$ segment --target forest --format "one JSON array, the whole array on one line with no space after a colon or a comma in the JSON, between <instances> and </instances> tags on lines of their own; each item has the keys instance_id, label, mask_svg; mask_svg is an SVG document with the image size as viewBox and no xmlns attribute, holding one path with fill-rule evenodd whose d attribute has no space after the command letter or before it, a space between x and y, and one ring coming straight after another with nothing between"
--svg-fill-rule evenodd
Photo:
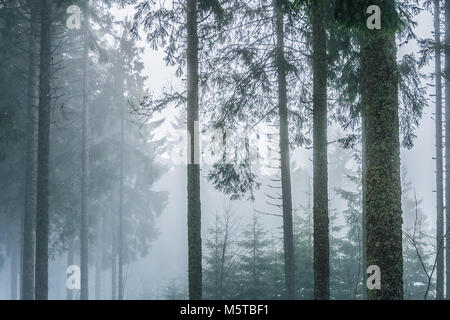
<instances>
[{"instance_id":1,"label":"forest","mask_svg":"<svg viewBox=\"0 0 450 320\"><path fill-rule=\"evenodd\" d=\"M450 300L450 181L450 106L450 0L0 0L0 300Z\"/></svg>"}]
</instances>

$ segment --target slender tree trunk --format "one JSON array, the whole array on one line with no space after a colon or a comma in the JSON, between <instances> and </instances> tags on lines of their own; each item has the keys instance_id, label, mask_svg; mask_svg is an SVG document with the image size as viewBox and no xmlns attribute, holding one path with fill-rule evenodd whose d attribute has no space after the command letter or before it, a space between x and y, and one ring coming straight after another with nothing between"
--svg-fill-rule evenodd
<instances>
[{"instance_id":1,"label":"slender tree trunk","mask_svg":"<svg viewBox=\"0 0 450 320\"><path fill-rule=\"evenodd\" d=\"M445 210L446 232L447 233L446 242L445 261L446 259L446 295L448 300L450 297L450 223L450 152L450 130L446 130L445 131L445 160L446 158L445 167ZM445 73L445 120L447 128L449 128L450 120L450 47L450 0L445 0Z\"/></svg>"},{"instance_id":2,"label":"slender tree trunk","mask_svg":"<svg viewBox=\"0 0 450 320\"><path fill-rule=\"evenodd\" d=\"M362 299L366 300L367 296L366 292L367 276L367 257L365 247L366 249L366 233L367 235L366 226L366 162L367 164L366 155L366 132L365 121L366 115L365 108L364 91L362 87L360 94L361 96L361 174L362 182L361 180L362 192L362 215L361 219L362 227L361 225L362 235L362 266L363 282ZM363 41L360 37L360 73L361 79L364 79L364 62L362 52L362 45Z\"/></svg>"},{"instance_id":3,"label":"slender tree trunk","mask_svg":"<svg viewBox=\"0 0 450 320\"><path fill-rule=\"evenodd\" d=\"M83 24L83 60L82 65L83 71L83 80L82 119L82 156L81 191L81 217L80 240L80 261L81 283L80 300L89 300L89 286L88 281L89 271L88 262L89 256L88 229L89 231L88 220L88 205L89 171L89 148L88 144L89 134L89 117L88 94L88 55L89 51L88 36L88 24L89 26L88 10L89 0L86 0L85 16L85 20Z\"/></svg>"},{"instance_id":4,"label":"slender tree trunk","mask_svg":"<svg viewBox=\"0 0 450 320\"><path fill-rule=\"evenodd\" d=\"M67 256L67 267L73 265L74 265L74 240L72 236L69 242ZM66 292L67 300L73 300L73 290L71 289L66 289Z\"/></svg>"},{"instance_id":5,"label":"slender tree trunk","mask_svg":"<svg viewBox=\"0 0 450 320\"><path fill-rule=\"evenodd\" d=\"M402 245L402 218L400 172L400 154L399 131L398 102L398 74L397 69L395 35L384 32L375 31L364 34L362 52L363 58L365 117L366 151L366 243L367 265L377 265L381 271L381 290L368 290L367 295L369 299L403 299L403 268Z\"/></svg>"},{"instance_id":6,"label":"slender tree trunk","mask_svg":"<svg viewBox=\"0 0 450 320\"><path fill-rule=\"evenodd\" d=\"M119 248L118 253L119 283L119 300L123 300L124 296L124 232L123 228L124 220L123 216L124 186L124 125L124 113L123 106L121 106L121 135L120 158L120 172L119 195Z\"/></svg>"},{"instance_id":7,"label":"slender tree trunk","mask_svg":"<svg viewBox=\"0 0 450 320\"><path fill-rule=\"evenodd\" d=\"M19 253L19 262L18 260L19 266L19 272L18 295L18 299L21 300L23 295L22 293L23 273L23 264L22 259L23 255L24 237L24 229L25 211L23 211L20 217L19 236L20 234Z\"/></svg>"},{"instance_id":8,"label":"slender tree trunk","mask_svg":"<svg viewBox=\"0 0 450 320\"><path fill-rule=\"evenodd\" d=\"M362 217L361 221L362 225L361 228L362 232L362 264L363 284L362 297L365 301L367 297L366 291L367 275L367 260L366 249L365 251L367 241L366 238L367 231L366 230L366 169L366 143L365 124L365 120L364 101L362 101L362 115L361 119L362 127L362 135L361 139L362 145L361 159L362 183Z\"/></svg>"},{"instance_id":9,"label":"slender tree trunk","mask_svg":"<svg viewBox=\"0 0 450 320\"><path fill-rule=\"evenodd\" d=\"M96 245L95 278L95 300L101 300L102 298L102 269L103 247L103 237L104 223L103 214L102 212L100 219L100 229L97 233L96 241Z\"/></svg>"},{"instance_id":10,"label":"slender tree trunk","mask_svg":"<svg viewBox=\"0 0 450 320\"><path fill-rule=\"evenodd\" d=\"M313 171L314 175L313 180L314 253L314 298L317 300L328 300L330 295L329 282L330 269L329 264L329 228L328 205L328 181L327 158L327 66L327 37L324 23L325 17L325 9L323 0L313 2L313 34L313 120L314 124L313 133Z\"/></svg>"},{"instance_id":11,"label":"slender tree trunk","mask_svg":"<svg viewBox=\"0 0 450 320\"><path fill-rule=\"evenodd\" d=\"M51 96L51 13L51 0L41 0L41 33L40 56L39 97L38 143L37 166L37 190L36 233L36 255L35 278L35 298L38 300L48 300L48 262L49 254L48 250L49 230L49 185L48 180L49 176L50 126Z\"/></svg>"},{"instance_id":12,"label":"slender tree trunk","mask_svg":"<svg viewBox=\"0 0 450 320\"><path fill-rule=\"evenodd\" d=\"M116 301L117 297L117 251L116 222L116 218L114 212L112 215L112 237L111 266L111 299Z\"/></svg>"},{"instance_id":13,"label":"slender tree trunk","mask_svg":"<svg viewBox=\"0 0 450 320\"><path fill-rule=\"evenodd\" d=\"M37 50L38 30L39 25L38 18L38 8L35 1L30 1L30 35L28 47L29 52L28 69L27 98L27 136L25 174L25 193L24 204L23 227L22 267L21 296L21 300L30 300L34 299L35 247L35 219L36 197L36 146L37 142L36 131L36 113L35 111L36 105L37 87L36 82L38 62L37 59L38 54Z\"/></svg>"},{"instance_id":14,"label":"slender tree trunk","mask_svg":"<svg viewBox=\"0 0 450 320\"><path fill-rule=\"evenodd\" d=\"M187 30L187 127L189 140L188 145L187 174L188 212L188 265L189 299L194 300L202 300L202 274L201 219L200 185L199 144L199 107L198 88L199 84L198 67L198 45L197 22L198 11L197 6L197 0L187 0L186 10L187 20L186 26Z\"/></svg>"},{"instance_id":15,"label":"slender tree trunk","mask_svg":"<svg viewBox=\"0 0 450 320\"><path fill-rule=\"evenodd\" d=\"M282 198L283 218L284 253L285 267L285 279L286 295L287 299L292 300L296 298L295 281L295 263L293 233L292 202L291 188L289 139L287 95L286 70L286 63L284 53L284 30L283 9L281 0L275 0L274 7L276 35L276 58L277 70L278 92L278 102L280 122L280 147L281 169Z\"/></svg>"},{"instance_id":16,"label":"slender tree trunk","mask_svg":"<svg viewBox=\"0 0 450 320\"><path fill-rule=\"evenodd\" d=\"M18 262L19 254L19 245L20 241L17 236L21 234L14 232L9 236L10 246L10 262L11 260L10 267L10 296L11 300L17 300L18 296L18 285L19 265L19 260ZM14 230L17 231L19 230Z\"/></svg>"},{"instance_id":17,"label":"slender tree trunk","mask_svg":"<svg viewBox=\"0 0 450 320\"><path fill-rule=\"evenodd\" d=\"M444 224L443 201L443 158L442 123L442 92L441 69L440 33L440 9L439 0L434 0L434 27L436 47L435 50L435 71L436 101L436 130L435 134L436 140L436 207L437 211L436 228L436 244L437 252L436 275L436 299L443 299L444 295Z\"/></svg>"}]
</instances>

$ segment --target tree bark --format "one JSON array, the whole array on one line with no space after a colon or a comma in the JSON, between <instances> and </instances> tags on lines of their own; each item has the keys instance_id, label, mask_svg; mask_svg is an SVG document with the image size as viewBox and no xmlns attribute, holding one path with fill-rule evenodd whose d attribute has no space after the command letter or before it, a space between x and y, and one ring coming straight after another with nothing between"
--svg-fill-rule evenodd
<instances>
[{"instance_id":1,"label":"tree bark","mask_svg":"<svg viewBox=\"0 0 450 320\"><path fill-rule=\"evenodd\" d=\"M72 236L69 241L67 256L67 267L73 265L74 263L74 240ZM66 294L67 300L73 300L73 290L71 289L66 289Z\"/></svg>"},{"instance_id":2,"label":"tree bark","mask_svg":"<svg viewBox=\"0 0 450 320\"><path fill-rule=\"evenodd\" d=\"M187 174L188 216L188 268L189 298L192 300L202 300L202 274L201 219L200 182L199 147L199 107L198 88L199 84L198 65L198 45L197 22L198 11L197 6L197 0L187 0L186 8L187 22L186 24L187 32L187 127L189 140L188 145Z\"/></svg>"},{"instance_id":3,"label":"tree bark","mask_svg":"<svg viewBox=\"0 0 450 320\"><path fill-rule=\"evenodd\" d=\"M313 3L313 86L313 175L313 203L314 211L313 215L314 219L314 298L317 300L328 300L330 295L329 282L330 271L329 262L329 227L328 202L327 138L327 37L324 23L325 17L325 11L324 2L320 0Z\"/></svg>"},{"instance_id":4,"label":"tree bark","mask_svg":"<svg viewBox=\"0 0 450 320\"><path fill-rule=\"evenodd\" d=\"M36 242L35 289L35 298L38 300L48 300L48 262L49 254L48 250L49 230L49 185L48 181L49 175L49 157L50 145L49 141L50 133L51 93L51 16L51 0L41 0L41 28L39 92L39 109L38 132L37 178Z\"/></svg>"},{"instance_id":5,"label":"tree bark","mask_svg":"<svg viewBox=\"0 0 450 320\"><path fill-rule=\"evenodd\" d=\"M383 30L364 33L362 52L363 59L365 116L366 153L366 245L367 265L378 265L381 271L381 290L367 290L368 299L403 299L403 269L402 246L402 217L401 198L400 165L399 123L398 110L398 74L397 69L395 35Z\"/></svg>"},{"instance_id":6,"label":"tree bark","mask_svg":"<svg viewBox=\"0 0 450 320\"><path fill-rule=\"evenodd\" d=\"M436 48L435 49L435 71L436 101L436 111L435 109L436 119L435 135L436 141L436 207L437 211L436 226L436 244L437 252L436 275L436 299L443 299L444 291L444 223L443 200L443 156L442 125L442 92L441 69L440 32L440 6L438 0L434 0L434 27Z\"/></svg>"},{"instance_id":7,"label":"tree bark","mask_svg":"<svg viewBox=\"0 0 450 320\"><path fill-rule=\"evenodd\" d=\"M117 251L116 222L116 218L114 213L112 213L112 221L111 219L112 227L112 239L111 260L111 299L116 301L117 297Z\"/></svg>"},{"instance_id":8,"label":"tree bark","mask_svg":"<svg viewBox=\"0 0 450 320\"><path fill-rule=\"evenodd\" d=\"M124 130L124 113L123 106L122 104L120 109L121 115L121 129L120 162L120 172L119 195L119 237L118 260L118 279L119 285L118 290L119 300L123 300L124 296L124 233L123 226L124 220L123 216L124 186Z\"/></svg>"},{"instance_id":9,"label":"tree bark","mask_svg":"<svg viewBox=\"0 0 450 320\"><path fill-rule=\"evenodd\" d=\"M291 189L290 162L290 152L289 139L287 95L286 70L286 63L284 53L284 26L282 1L275 0L274 10L275 16L276 40L276 61L278 89L278 104L280 123L280 148L281 170L282 198L283 222L284 253L285 271L285 279L286 295L287 299L292 300L296 298L295 281L295 263L293 233L292 200Z\"/></svg>"},{"instance_id":10,"label":"tree bark","mask_svg":"<svg viewBox=\"0 0 450 320\"><path fill-rule=\"evenodd\" d=\"M96 249L95 268L95 300L102 300L102 272L103 250L103 243L104 225L103 212L100 218L100 230L97 231L96 235L96 244L95 251Z\"/></svg>"},{"instance_id":11,"label":"tree bark","mask_svg":"<svg viewBox=\"0 0 450 320\"><path fill-rule=\"evenodd\" d=\"M10 247L10 262L11 260L10 267L10 296L11 300L17 300L18 296L18 286L19 264L19 245L20 241L17 237L21 234L17 232L20 227L21 226L17 225L19 228L16 229L11 227L10 231L11 230L15 230L9 235Z\"/></svg>"},{"instance_id":12,"label":"tree bark","mask_svg":"<svg viewBox=\"0 0 450 320\"><path fill-rule=\"evenodd\" d=\"M80 263L81 281L80 300L89 300L89 288L88 281L89 271L88 262L89 256L88 227L88 205L89 171L89 148L88 144L89 134L89 116L88 93L88 55L89 51L88 36L88 29L89 23L88 10L89 0L86 0L85 16L85 20L83 24L83 42L82 83L83 87L82 110L82 153L81 194L81 217L80 240Z\"/></svg>"},{"instance_id":13,"label":"tree bark","mask_svg":"<svg viewBox=\"0 0 450 320\"><path fill-rule=\"evenodd\" d=\"M362 299L366 301L367 295L366 289L367 277L367 257L365 248L366 248L367 237L366 224L366 175L367 167L366 169L367 160L366 149L367 147L365 123L366 113L365 108L364 90L360 88L361 102L361 170L362 202L361 206L362 210L361 222L362 252L362 278L363 282ZM360 37L360 76L364 84L364 61L362 51L362 45L363 41Z\"/></svg>"},{"instance_id":14,"label":"tree bark","mask_svg":"<svg viewBox=\"0 0 450 320\"><path fill-rule=\"evenodd\" d=\"M362 189L362 212L361 223L362 249L362 260L363 284L362 296L363 300L366 300L367 296L365 288L367 281L367 260L366 249L365 251L367 241L366 220L366 158L366 147L365 124L365 120L364 101L362 97L362 117L361 115L362 130L361 145L362 143L361 162L361 167Z\"/></svg>"},{"instance_id":15,"label":"tree bark","mask_svg":"<svg viewBox=\"0 0 450 320\"><path fill-rule=\"evenodd\" d=\"M26 132L27 136L25 174L25 192L23 222L23 236L21 278L21 300L33 300L34 298L35 238L35 219L36 197L36 146L37 142L36 131L36 114L35 109L36 105L37 87L36 82L38 62L37 55L38 57L37 47L39 22L38 21L38 8L35 1L30 1L30 35L28 47L29 52L28 65L27 100L27 127Z\"/></svg>"},{"instance_id":16,"label":"tree bark","mask_svg":"<svg viewBox=\"0 0 450 320\"><path fill-rule=\"evenodd\" d=\"M447 300L450 296L450 220L450 149L450 130L445 130L445 160L446 158L445 167L445 211L446 231L447 235L446 240L445 262L446 266L446 292ZM445 121L448 129L450 122L450 47L450 0L445 0L445 73Z\"/></svg>"}]
</instances>

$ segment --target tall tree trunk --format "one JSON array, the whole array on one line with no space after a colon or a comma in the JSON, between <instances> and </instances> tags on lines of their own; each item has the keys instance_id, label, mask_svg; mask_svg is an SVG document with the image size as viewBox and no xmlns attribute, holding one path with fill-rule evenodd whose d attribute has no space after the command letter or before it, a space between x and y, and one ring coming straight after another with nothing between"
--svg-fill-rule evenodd
<instances>
[{"instance_id":1,"label":"tall tree trunk","mask_svg":"<svg viewBox=\"0 0 450 320\"><path fill-rule=\"evenodd\" d=\"M36 82L38 62L37 59L38 54L37 50L38 30L39 25L38 18L38 8L36 2L34 0L29 1L30 7L30 35L28 47L29 52L28 65L27 100L27 136L25 174L25 190L23 222L23 236L21 278L21 300L30 300L34 299L34 270L35 266L34 262L35 258L35 232L36 182L36 145L37 141L36 132L36 114L35 110L36 104L37 87Z\"/></svg>"},{"instance_id":2,"label":"tall tree trunk","mask_svg":"<svg viewBox=\"0 0 450 320\"><path fill-rule=\"evenodd\" d=\"M436 220L436 244L437 252L436 275L436 299L443 299L444 295L444 224L443 201L443 158L442 123L442 92L441 69L440 33L440 7L439 0L434 0L434 27L436 48L435 49L435 71L436 101L436 128L435 136L436 140L436 207L437 211Z\"/></svg>"},{"instance_id":3,"label":"tall tree trunk","mask_svg":"<svg viewBox=\"0 0 450 320\"><path fill-rule=\"evenodd\" d=\"M39 94L38 146L37 163L37 188L36 233L36 254L35 277L35 298L38 300L48 300L48 262L49 254L48 250L49 230L49 185L48 180L49 176L50 126L51 100L51 12L51 0L41 0L41 28Z\"/></svg>"},{"instance_id":4,"label":"tall tree trunk","mask_svg":"<svg viewBox=\"0 0 450 320\"><path fill-rule=\"evenodd\" d=\"M365 109L364 100L362 96L362 106L361 127L362 131L361 142L362 146L361 151L361 160L362 196L362 217L361 221L362 251L362 264L363 284L362 297L365 301L367 297L366 287L367 279L367 260L366 249L365 251L367 241L366 220L366 158L366 145L365 122L365 114L364 107Z\"/></svg>"},{"instance_id":5,"label":"tall tree trunk","mask_svg":"<svg viewBox=\"0 0 450 320\"><path fill-rule=\"evenodd\" d=\"M402 217L401 198L400 165L399 123L398 110L398 76L396 60L395 34L379 31L365 32L362 49L364 82L363 89L365 108L366 162L366 245L367 265L377 265L381 271L381 290L368 290L367 295L369 299L403 299L403 269L402 246Z\"/></svg>"},{"instance_id":6,"label":"tall tree trunk","mask_svg":"<svg viewBox=\"0 0 450 320\"><path fill-rule=\"evenodd\" d=\"M287 299L293 300L296 296L295 283L295 263L294 252L293 229L292 206L291 184L290 165L290 156L288 118L286 70L286 63L284 53L284 26L282 0L275 0L274 7L276 35L276 57L278 90L278 104L280 123L280 147L281 169L282 199L283 221L284 252L285 270L285 279L286 295Z\"/></svg>"},{"instance_id":7,"label":"tall tree trunk","mask_svg":"<svg viewBox=\"0 0 450 320\"><path fill-rule=\"evenodd\" d=\"M198 88L199 84L198 65L198 45L197 22L198 11L197 6L197 0L187 0L186 10L187 20L186 25L187 33L187 127L189 140L188 145L187 174L188 216L188 271L189 293L189 299L194 300L202 300L202 274L201 219L200 185L199 144L199 105Z\"/></svg>"},{"instance_id":8,"label":"tall tree trunk","mask_svg":"<svg viewBox=\"0 0 450 320\"><path fill-rule=\"evenodd\" d=\"M124 220L123 216L124 187L124 131L124 109L122 104L121 107L121 129L120 162L120 172L119 195L119 237L118 260L118 264L119 272L118 276L119 286L118 290L119 300L123 300L124 296L124 232L123 228Z\"/></svg>"},{"instance_id":9,"label":"tall tree trunk","mask_svg":"<svg viewBox=\"0 0 450 320\"><path fill-rule=\"evenodd\" d=\"M446 130L445 131L445 160L446 158L445 167L445 210L446 232L447 235L446 240L446 249L445 253L446 265L446 295L448 300L450 297L450 159L450 130ZM449 128L450 120L450 47L450 0L445 0L445 73L445 120L447 128Z\"/></svg>"},{"instance_id":10,"label":"tall tree trunk","mask_svg":"<svg viewBox=\"0 0 450 320\"><path fill-rule=\"evenodd\" d=\"M88 283L89 269L88 265L89 253L88 232L89 228L88 223L88 205L89 171L89 148L88 144L89 134L89 117L88 94L88 55L89 51L88 36L88 27L89 23L88 12L89 0L86 0L85 16L85 20L83 24L83 43L82 82L83 88L82 109L82 155L81 190L81 217L80 240L80 261L81 283L80 300L89 300L89 285Z\"/></svg>"},{"instance_id":11,"label":"tall tree trunk","mask_svg":"<svg viewBox=\"0 0 450 320\"><path fill-rule=\"evenodd\" d=\"M367 257L365 247L366 249L366 233L367 235L366 226L366 173L367 169L366 166L367 162L366 157L366 135L365 122L366 114L365 107L364 90L361 86L360 92L361 98L361 170L362 202L361 222L362 252L362 273L363 277L362 278L363 282L362 299L366 301L367 295L366 289L367 279ZM360 50L360 76L364 84L364 62L363 58L362 49L363 42L362 37L359 38Z\"/></svg>"},{"instance_id":12,"label":"tall tree trunk","mask_svg":"<svg viewBox=\"0 0 450 320\"><path fill-rule=\"evenodd\" d=\"M328 181L327 158L327 66L327 37L324 23L325 17L325 9L323 0L313 2L313 16L312 18L313 30L312 34L313 38L313 124L313 184L314 254L314 298L317 300L328 300L330 295L329 282L330 269L329 266L329 228L328 205Z\"/></svg>"}]
</instances>

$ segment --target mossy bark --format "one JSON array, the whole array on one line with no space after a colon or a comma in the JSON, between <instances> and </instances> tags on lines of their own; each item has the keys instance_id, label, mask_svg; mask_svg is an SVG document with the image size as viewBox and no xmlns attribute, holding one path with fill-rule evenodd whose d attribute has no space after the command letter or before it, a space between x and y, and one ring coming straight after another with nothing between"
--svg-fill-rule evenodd
<instances>
[{"instance_id":1,"label":"mossy bark","mask_svg":"<svg viewBox=\"0 0 450 320\"><path fill-rule=\"evenodd\" d=\"M329 299L330 292L329 283L330 272L329 261L329 227L328 204L328 181L327 158L327 45L327 37L324 23L325 19L325 14L324 1L320 0L313 3L312 20L313 29L312 33L313 43L313 167L313 208L314 230L314 298L317 300L325 300Z\"/></svg>"},{"instance_id":2,"label":"mossy bark","mask_svg":"<svg viewBox=\"0 0 450 320\"><path fill-rule=\"evenodd\" d=\"M366 253L367 265L377 265L381 271L381 289L367 290L367 299L403 299L403 270L402 247L402 222L400 166L399 120L398 113L398 76L396 60L396 53L395 34L382 31L374 30L364 35L362 50L363 59L365 116L364 120L366 143L366 174L365 179L366 197Z\"/></svg>"}]
</instances>

